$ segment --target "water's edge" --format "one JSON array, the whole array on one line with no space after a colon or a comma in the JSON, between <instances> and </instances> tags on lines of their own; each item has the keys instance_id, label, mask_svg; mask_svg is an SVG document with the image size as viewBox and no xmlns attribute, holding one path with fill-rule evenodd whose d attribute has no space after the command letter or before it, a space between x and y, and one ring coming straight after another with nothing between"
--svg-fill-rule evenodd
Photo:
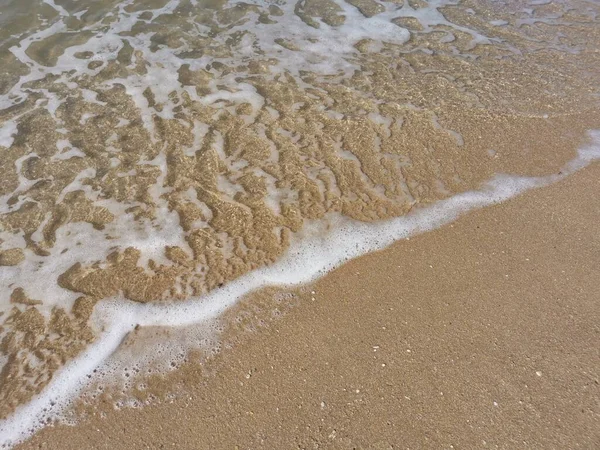
<instances>
[{"instance_id":1,"label":"water's edge","mask_svg":"<svg viewBox=\"0 0 600 450\"><path fill-rule=\"evenodd\" d=\"M470 211L503 202L529 190L556 183L600 158L600 129L589 133L591 142L578 151L578 156L572 160L557 174L540 177L525 177L497 175L478 190L456 195L425 208L417 209L404 216L374 224L348 222L327 234L306 239L293 245L283 258L271 266L254 271L205 296L170 305L141 304L120 298L98 304L92 318L104 330L93 344L79 356L56 373L51 383L29 403L18 408L12 416L0 422L0 445L8 447L26 439L63 411L89 383L94 370L113 354L125 337L137 326L186 326L210 322L251 292L266 286L305 284L323 275L352 258L387 247L395 241L438 228L455 220L460 216Z\"/></svg>"}]
</instances>

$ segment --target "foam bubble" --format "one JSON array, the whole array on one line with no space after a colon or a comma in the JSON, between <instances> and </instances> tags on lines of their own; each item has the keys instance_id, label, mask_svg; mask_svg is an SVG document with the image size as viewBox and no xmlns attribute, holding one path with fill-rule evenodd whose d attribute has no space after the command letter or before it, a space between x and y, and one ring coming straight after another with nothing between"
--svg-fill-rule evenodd
<instances>
[{"instance_id":1,"label":"foam bubble","mask_svg":"<svg viewBox=\"0 0 600 450\"><path fill-rule=\"evenodd\" d=\"M14 140L13 136L17 133L17 124L16 120L8 120L0 125L0 146L8 148L11 146Z\"/></svg>"}]
</instances>

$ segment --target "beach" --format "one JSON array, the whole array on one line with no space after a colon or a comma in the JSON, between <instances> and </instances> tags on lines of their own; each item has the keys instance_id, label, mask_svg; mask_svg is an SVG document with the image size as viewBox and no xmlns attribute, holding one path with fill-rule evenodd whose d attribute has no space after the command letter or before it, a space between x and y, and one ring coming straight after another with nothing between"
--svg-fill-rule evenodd
<instances>
[{"instance_id":1,"label":"beach","mask_svg":"<svg viewBox=\"0 0 600 450\"><path fill-rule=\"evenodd\" d=\"M110 404L95 406L95 412L75 426L47 427L18 449L49 448L370 448L595 448L600 441L598 400L599 396L598 307L600 200L597 195L600 166L596 164L554 185L529 192L500 205L473 212L442 228L395 244L388 249L353 260L314 283L297 291L298 302L281 317L270 321L269 308L263 308L267 321L253 332L234 332L224 339L236 343L203 365L187 364L176 373L156 380L156 389L176 392L176 399L138 409L114 410ZM258 296L246 300L240 309L267 301Z\"/></svg>"},{"instance_id":2,"label":"beach","mask_svg":"<svg viewBox=\"0 0 600 450\"><path fill-rule=\"evenodd\" d=\"M92 3L57 0L25 0L0 7L0 447L9 448L590 448L599 446L598 249L600 130L600 5L586 0L430 0L102 0Z\"/></svg>"}]
</instances>

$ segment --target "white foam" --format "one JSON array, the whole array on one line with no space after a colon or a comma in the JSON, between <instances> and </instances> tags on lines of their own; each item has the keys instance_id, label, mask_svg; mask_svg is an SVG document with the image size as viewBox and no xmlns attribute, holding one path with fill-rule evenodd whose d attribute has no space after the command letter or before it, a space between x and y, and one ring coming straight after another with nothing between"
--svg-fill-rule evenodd
<instances>
[{"instance_id":1,"label":"white foam","mask_svg":"<svg viewBox=\"0 0 600 450\"><path fill-rule=\"evenodd\" d=\"M43 0L43 3L45 3L52 7L54 9L62 16L68 16L70 15L62 6L58 5L53 1L55 0Z\"/></svg>"},{"instance_id":2,"label":"white foam","mask_svg":"<svg viewBox=\"0 0 600 450\"><path fill-rule=\"evenodd\" d=\"M95 177L96 173L95 169L88 168L79 173L73 182L64 188L59 197L58 202L62 201L69 192L82 191L93 201L95 206L105 208L113 214L115 219L105 225L104 229L98 230L86 222L68 223L57 229L54 246L47 249L49 256L40 256L27 249L25 261L17 266L0 266L0 280L5 288L0 290L0 310L10 310L10 295L13 287L21 286L31 298L45 300L38 308L47 317L55 306L70 309L78 294L62 288L56 282L58 276L66 271L76 263L86 265L103 260L114 250L135 247L141 251L139 266L146 268L150 259L160 264L172 264L164 255L164 247L169 246L178 246L192 253L180 224L178 213L169 209L165 199L161 198L166 170L166 163L164 153L160 153L155 159L144 164L159 166L163 172L149 191L156 204L156 216L154 220L140 219L125 211L138 203L121 203L109 198L99 198L99 193L83 182L87 179ZM25 248L22 233L18 234L2 231L0 237L4 240L2 248L10 248L9 243L19 248ZM36 241L43 241L42 229L50 218L48 214L38 229L31 237ZM20 172L20 163L35 154L28 154L17 161L17 168Z\"/></svg>"},{"instance_id":3,"label":"white foam","mask_svg":"<svg viewBox=\"0 0 600 450\"><path fill-rule=\"evenodd\" d=\"M357 8L342 0L334 0L345 20L341 25L331 26L317 18L318 28L308 25L295 12L296 1L278 5L283 14L271 18L273 23L264 24L257 13L249 13L247 19L225 29L215 36L210 27L194 22L192 29L187 31L192 42L196 36L213 40L215 44L228 47L232 54L216 56L203 55L195 59L181 58L179 53L189 50L197 50L183 38L180 48L175 50L166 46L156 47L152 45L153 32L143 33L130 33L137 23L146 22L140 15L150 12L154 18L173 13L180 5L180 0L172 0L162 7L132 12L125 11L131 1L119 2L106 16L115 16L109 23L102 19L82 28L81 32L89 32L93 35L86 42L66 48L53 66L43 66L26 53L32 44L67 30L68 12L52 0L46 0L47 4L56 9L60 15L45 27L27 35L10 49L14 57L29 68L29 72L21 77L8 93L0 96L0 110L21 102L33 92L43 95L37 106L46 108L53 114L66 101L46 89L25 87L30 82L42 79L51 74L58 76L54 84L63 84L76 90L81 76L93 76L102 70L104 65L90 69L88 60L74 57L76 53L87 52L93 54L91 60L105 62L115 60L125 45L131 45L135 61L140 56L146 69L145 74L107 80L100 89L121 84L139 109L145 127L156 140L153 117L174 118L174 108L180 106L180 96L185 92L192 100L208 105L218 105L220 101L239 103L248 102L252 104L255 114L264 106L264 100L251 84L240 82L240 73L221 74L216 70L210 70L215 77L208 85L213 93L200 97L192 86L181 86L177 73L184 64L189 64L191 70L204 70L216 61L232 67L259 59L267 59L278 62L270 67L271 78L282 73L292 74L300 86L306 86L299 73L306 70L325 75L351 76L359 66L352 58L359 53L355 46L360 40L369 39L373 46L372 50L381 51L383 44L403 45L410 37L408 30L394 24L394 18L411 17L420 21L426 34L441 26L465 32L472 36L472 45L489 43L493 41L477 31L448 21L439 10L443 6L455 4L453 0L432 0L425 7L414 9L406 2L402 6L389 2L381 3L382 11L371 17L364 17ZM11 145L15 124L5 123L0 127L0 145ZM87 102L102 105L97 99L95 91L79 88L81 94ZM143 94L147 89L151 91L159 108L151 107ZM297 49L291 50L280 45L281 40L289 42ZM228 7L248 2L229 0ZM235 35L243 36L236 45L230 38ZM265 1L251 1L261 8L265 9Z\"/></svg>"},{"instance_id":4,"label":"white foam","mask_svg":"<svg viewBox=\"0 0 600 450\"><path fill-rule=\"evenodd\" d=\"M96 341L77 358L55 374L51 383L29 403L21 407L10 417L0 423L1 445L10 446L27 437L44 425L46 418L57 416L85 387L89 377L118 347L126 335L137 326L155 326L178 327L205 323L215 318L249 292L267 285L289 285L309 282L352 258L383 248L398 240L439 227L452 221L468 211L505 201L525 191L555 183L600 158L600 131L590 133L593 143L578 151L578 156L564 167L560 174L541 177L523 177L500 175L493 178L479 190L462 193L398 218L374 224L359 223L341 219L330 233L307 236L294 242L284 257L276 263L248 274L205 296L174 304L141 304L115 297L96 306L92 319L97 329L102 330Z\"/></svg>"},{"instance_id":5,"label":"white foam","mask_svg":"<svg viewBox=\"0 0 600 450\"><path fill-rule=\"evenodd\" d=\"M58 140L57 143L58 153L52 156L51 160L66 160L70 159L74 157L80 157L82 158L86 156L85 153L78 148L73 146L68 139Z\"/></svg>"},{"instance_id":6,"label":"white foam","mask_svg":"<svg viewBox=\"0 0 600 450\"><path fill-rule=\"evenodd\" d=\"M445 0L431 0L427 2L427 6L422 8L413 8L408 2L404 2L401 8L396 13L396 17L404 17L417 19L423 28L423 32L430 32L435 30L439 26L445 26L455 30L469 34L472 39L469 48L472 48L479 44L487 45L496 42L500 42L500 39L492 39L475 30L455 24L447 20L439 10L442 7L458 3ZM448 32L449 43L454 40L454 36Z\"/></svg>"},{"instance_id":7,"label":"white foam","mask_svg":"<svg viewBox=\"0 0 600 450\"><path fill-rule=\"evenodd\" d=\"M14 141L14 136L17 132L17 124L16 120L8 120L0 125L0 146L8 148L11 146Z\"/></svg>"}]
</instances>

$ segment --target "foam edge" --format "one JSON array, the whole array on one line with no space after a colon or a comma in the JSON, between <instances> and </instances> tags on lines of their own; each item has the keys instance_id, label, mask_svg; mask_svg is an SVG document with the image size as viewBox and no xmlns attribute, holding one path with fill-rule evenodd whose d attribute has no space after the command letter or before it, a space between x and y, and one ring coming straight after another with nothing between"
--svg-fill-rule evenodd
<instances>
[{"instance_id":1,"label":"foam edge","mask_svg":"<svg viewBox=\"0 0 600 450\"><path fill-rule=\"evenodd\" d=\"M284 257L273 265L252 272L202 297L171 305L141 304L123 299L115 298L98 304L91 318L102 330L95 342L78 357L57 372L48 386L28 403L19 407L12 416L0 421L0 447L9 448L26 439L64 411L90 382L89 376L112 355L126 336L137 326L157 326L178 327L205 323L216 318L243 297L251 292L264 286L305 284L321 276L352 258L387 247L395 241L438 228L453 221L470 211L503 202L529 190L553 184L582 169L600 158L600 130L588 132L592 142L580 149L577 156L566 164L560 173L541 177L495 176L478 190L461 193L427 207L415 210L404 216L374 224L369 224L347 221L327 235L315 236L293 243Z\"/></svg>"}]
</instances>

